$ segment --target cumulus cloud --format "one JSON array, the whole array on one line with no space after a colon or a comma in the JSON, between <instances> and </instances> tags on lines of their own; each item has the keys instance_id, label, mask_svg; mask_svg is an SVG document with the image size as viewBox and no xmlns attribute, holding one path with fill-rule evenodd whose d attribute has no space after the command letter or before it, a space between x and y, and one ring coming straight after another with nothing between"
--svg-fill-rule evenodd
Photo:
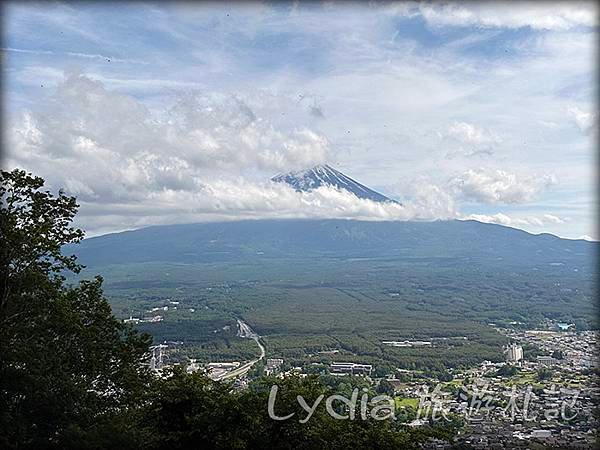
<instances>
[{"instance_id":1,"label":"cumulus cloud","mask_svg":"<svg viewBox=\"0 0 600 450\"><path fill-rule=\"evenodd\" d=\"M336 218L377 221L392 220L433 219L430 213L420 205L388 203L381 203L359 198L347 191L324 186L309 192L298 192L286 184L270 182L254 182L242 178L230 179L206 180L196 191L168 189L149 192L146 198L137 202L117 203L82 202L82 215L78 219L94 234L121 229L133 229L149 225L250 219L315 218Z\"/></svg>"},{"instance_id":2,"label":"cumulus cloud","mask_svg":"<svg viewBox=\"0 0 600 450\"><path fill-rule=\"evenodd\" d=\"M193 93L179 96L173 107L155 114L136 98L107 90L100 82L79 74L68 76L41 108L25 112L9 131L11 151L9 165L22 167L44 176L52 188L64 188L83 204L81 218L86 228L102 230L108 219L115 227L124 229L147 225L192 221L254 218L327 217L372 220L404 220L418 218L434 218L437 213L431 207L431 197L437 195L434 188L421 190L413 204L378 203L358 198L347 191L325 186L308 193L297 192L285 184L252 181L241 174L255 170L270 174L276 171L307 167L327 160L329 148L325 137L305 127L289 130L281 129L264 119L239 97L214 93Z\"/></svg>"},{"instance_id":3,"label":"cumulus cloud","mask_svg":"<svg viewBox=\"0 0 600 450\"><path fill-rule=\"evenodd\" d=\"M597 113L591 112L587 112L582 110L576 106L572 106L567 109L567 113L575 125L579 128L582 133L588 133L597 127Z\"/></svg>"},{"instance_id":4,"label":"cumulus cloud","mask_svg":"<svg viewBox=\"0 0 600 450\"><path fill-rule=\"evenodd\" d=\"M420 175L394 190L404 205L378 203L361 199L346 191L325 186L308 193L297 192L284 184L265 182L272 173L306 167L326 161L331 157L329 142L325 136L305 126L290 127L270 121L260 112L285 99L257 95L244 97L214 92L180 92L170 107L154 112L136 98L106 89L101 82L80 74L70 74L37 109L25 112L9 130L10 156L9 165L25 168L44 176L52 188L63 188L81 201L80 225L93 233L151 225L197 221L263 218L342 218L368 220L450 219L460 217L457 200L464 199L487 203L522 203L532 199L553 182L553 178L526 176L497 169L471 169L441 183ZM501 140L493 132L466 122L454 122L446 133L458 142L475 146L490 145ZM559 217L549 215L516 219L498 213L493 216L472 216L477 220L519 226L563 223ZM245 175L257 172L259 181Z\"/></svg>"},{"instance_id":5,"label":"cumulus cloud","mask_svg":"<svg viewBox=\"0 0 600 450\"><path fill-rule=\"evenodd\" d=\"M5 46L7 116L30 108L14 127L5 126L5 136L13 135L6 161L43 175L55 188L64 187L78 196L83 206L80 215L98 213L86 223L106 229L127 228L142 221L169 220L148 199L169 191L176 198L199 193L214 199L213 185L217 179L230 186L261 190L264 206L254 205L263 215L272 191L258 182L278 173L324 162L341 164L349 175L376 188L424 172L436 180L397 191L398 197L420 217L453 217L465 199L501 203L510 197L504 186L485 190L467 177L473 196L446 182L474 166L465 157L482 156L484 164L503 169L557 173L565 187L553 201L559 211L578 209L581 219L561 228L566 235L579 236L596 227L589 200L579 198L592 184L593 146L588 138L591 106L589 100L595 91L594 56L597 44L593 3L511 4L474 3L404 2L375 4L281 8L273 4L233 11L214 5L199 8L176 5L107 9L103 14L120 19L97 21L98 9L84 6L41 8L35 5L12 5ZM74 74L63 81L63 70L75 63L88 77ZM181 204L173 199L171 217L190 212L178 212ZM147 43L169 41L169 52ZM541 193L539 184L533 183L534 194L514 195L517 199ZM398 16L416 18L406 28ZM59 90L53 98L42 99L56 85ZM203 205L202 220L213 213ZM149 39L131 40L132 35L143 35ZM233 203L226 216L235 217ZM216 200L208 205L232 204ZM517 175L517 182L532 177ZM517 33L504 31L523 26Z\"/></svg>"},{"instance_id":6,"label":"cumulus cloud","mask_svg":"<svg viewBox=\"0 0 600 450\"><path fill-rule=\"evenodd\" d=\"M306 167L329 160L329 143L324 136L303 126L282 128L257 115L247 103L237 96L214 93L189 92L180 95L173 106L155 114L134 97L107 90L101 82L79 74L71 74L35 111L26 111L9 131L10 156L13 165L41 169L52 182L62 180L68 174L67 187L85 199L109 199L134 200L146 197L148 191L159 191L164 189L195 190L202 185L201 176L211 170L238 173L243 170L260 170L272 172Z\"/></svg>"},{"instance_id":7,"label":"cumulus cloud","mask_svg":"<svg viewBox=\"0 0 600 450\"><path fill-rule=\"evenodd\" d=\"M468 170L449 179L449 188L464 199L483 203L496 204L500 203L509 204L525 203L532 200L548 187L556 183L556 179L551 175L535 176L520 174L498 169L480 168Z\"/></svg>"},{"instance_id":8,"label":"cumulus cloud","mask_svg":"<svg viewBox=\"0 0 600 450\"><path fill-rule=\"evenodd\" d=\"M464 122L454 122L448 129L448 135L453 137L462 142L475 145L501 142L501 139L494 133L483 128L480 128L472 124Z\"/></svg>"},{"instance_id":9,"label":"cumulus cloud","mask_svg":"<svg viewBox=\"0 0 600 450\"><path fill-rule=\"evenodd\" d=\"M456 121L448 126L447 130L443 133L441 133L441 137L459 144L459 153L465 156L472 156L480 154L492 154L497 146L503 141L500 136L491 130L466 122L460 122ZM453 156L453 152L448 155Z\"/></svg>"},{"instance_id":10,"label":"cumulus cloud","mask_svg":"<svg viewBox=\"0 0 600 450\"><path fill-rule=\"evenodd\" d=\"M405 181L400 181L389 189L397 197L402 199L402 203L408 206L415 218L430 219L452 219L458 217L458 206L452 193L443 184L441 185L424 174L420 174Z\"/></svg>"},{"instance_id":11,"label":"cumulus cloud","mask_svg":"<svg viewBox=\"0 0 600 450\"><path fill-rule=\"evenodd\" d=\"M459 3L455 2L445 2L421 3L414 8L407 8L399 9L398 13L405 15L411 15L420 14L430 26L457 26L461 27L470 26L485 28L517 28L528 27L539 30L567 30L578 27L594 27L598 22L595 2L587 1L553 2L529 2L520 2L517 6L511 3L472 2Z\"/></svg>"},{"instance_id":12,"label":"cumulus cloud","mask_svg":"<svg viewBox=\"0 0 600 450\"><path fill-rule=\"evenodd\" d=\"M401 205L396 203L381 203L359 198L347 191L326 186L322 186L309 192L298 192L286 184L270 182L255 182L239 177L235 179L206 179L195 191L170 189L149 192L146 198L133 202L112 202L82 201L82 210L77 219L90 235L94 235L117 230L136 229L144 226L181 223L254 219L308 218L313 219L335 218L374 221L449 219L457 217L456 211L441 200L440 194L434 186Z\"/></svg>"},{"instance_id":13,"label":"cumulus cloud","mask_svg":"<svg viewBox=\"0 0 600 450\"><path fill-rule=\"evenodd\" d=\"M350 192L324 186L309 192L298 192L286 184L271 182L256 183L241 179L235 180L219 180L207 183L200 190L184 192L171 190L153 193L150 200L155 204L164 206L168 210L172 204L179 210L194 215L200 215L208 213L236 218L289 217L331 217L382 220L391 220L408 219L415 215L413 209L392 203L380 203L358 198Z\"/></svg>"}]
</instances>

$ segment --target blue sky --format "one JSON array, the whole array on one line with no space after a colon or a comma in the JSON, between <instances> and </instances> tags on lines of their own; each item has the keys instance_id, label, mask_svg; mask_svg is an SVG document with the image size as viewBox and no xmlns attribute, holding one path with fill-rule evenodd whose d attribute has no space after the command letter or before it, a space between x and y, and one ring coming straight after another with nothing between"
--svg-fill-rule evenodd
<instances>
[{"instance_id":1,"label":"blue sky","mask_svg":"<svg viewBox=\"0 0 600 450\"><path fill-rule=\"evenodd\" d=\"M597 236L595 212L597 117L596 47L598 22L593 2L536 3L316 3L175 3L4 3L3 58L5 106L8 121L6 165L26 168L45 177L52 188L63 187L81 200L78 222L90 235L162 223L269 217L339 217L387 220L469 218L573 238ZM370 204L327 189L302 195L268 182L272 174L326 163L405 204L404 210Z\"/></svg>"}]
</instances>

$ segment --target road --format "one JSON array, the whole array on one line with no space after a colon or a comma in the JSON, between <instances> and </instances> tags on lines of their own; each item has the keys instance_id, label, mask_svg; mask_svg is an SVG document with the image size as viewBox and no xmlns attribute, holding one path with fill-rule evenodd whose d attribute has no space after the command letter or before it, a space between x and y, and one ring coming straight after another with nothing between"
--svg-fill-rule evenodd
<instances>
[{"instance_id":1,"label":"road","mask_svg":"<svg viewBox=\"0 0 600 450\"><path fill-rule=\"evenodd\" d=\"M259 361L263 359L266 355L265 347L261 344L259 335L254 332L248 324L237 318L238 328L238 332L237 334L239 337L253 339L257 344L260 350L260 356L256 359L250 361L216 379L219 380L225 380L237 377L245 374Z\"/></svg>"}]
</instances>

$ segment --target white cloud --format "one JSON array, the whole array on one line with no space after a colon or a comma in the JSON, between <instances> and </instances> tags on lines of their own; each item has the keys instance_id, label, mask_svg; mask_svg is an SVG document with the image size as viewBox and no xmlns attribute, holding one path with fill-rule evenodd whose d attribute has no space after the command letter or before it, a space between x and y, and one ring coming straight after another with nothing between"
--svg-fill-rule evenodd
<instances>
[{"instance_id":1,"label":"white cloud","mask_svg":"<svg viewBox=\"0 0 600 450\"><path fill-rule=\"evenodd\" d=\"M56 187L63 186L78 194L84 206L80 214L110 205L87 223L123 228L147 214L150 221L161 215L146 201L148 195L170 190L181 194L200 192L219 178L235 186L237 176L244 175L247 188L277 172L325 161L376 189L401 179L413 180L416 173L427 174L430 180L398 191L398 198L424 217L450 217L472 200L498 204L538 200L531 216L547 207L558 214L579 217L566 226L547 222L546 227L570 236L593 235L596 228L593 199L595 142L589 139L591 100L596 94L597 29L586 26L595 23L593 4L554 3L550 4L428 3L301 5L292 9L275 5L232 9L220 4L100 8L105 19L98 22L98 9L82 5L43 7L39 5L8 5L6 48L25 51L5 51L7 118L30 110L12 131L18 144L10 149L9 160L47 177ZM473 155L485 158L481 163L516 175L515 183L491 172L488 182L495 186L486 190L473 180L468 195L446 183L473 167ZM81 81L71 83L72 99L63 80L63 71L75 62L88 77L101 82L100 90ZM531 181L533 173L554 173L561 181L551 196L541 196L546 185ZM62 92L53 103L40 109L44 96L56 85ZM428 31L418 19L409 24L387 13L391 9L404 17L423 16ZM121 59L119 64L106 63L102 54ZM514 206L503 206L500 211L511 216ZM169 51L156 44L168 41Z\"/></svg>"},{"instance_id":2,"label":"white cloud","mask_svg":"<svg viewBox=\"0 0 600 450\"><path fill-rule=\"evenodd\" d=\"M453 143L458 143L459 147L457 151L449 151L447 156L452 157L457 155L470 156L486 154L491 155L502 141L501 137L491 130L466 122L460 122L456 121L447 127L446 131L440 134L443 140Z\"/></svg>"},{"instance_id":3,"label":"white cloud","mask_svg":"<svg viewBox=\"0 0 600 450\"><path fill-rule=\"evenodd\" d=\"M277 171L310 166L328 160L329 144L325 137L307 128L281 129L264 119L239 97L214 93L195 93L181 94L173 107L154 115L136 98L107 90L101 83L79 74L68 76L38 109L24 113L9 131L11 151L9 165L23 167L43 176L53 188L64 188L69 194L76 195L83 206L80 217L86 229L102 230L108 217L118 228L132 228L145 225L191 221L286 217L349 218L368 220L404 220L417 218L428 219L439 217L446 205L434 199L442 194L433 186L419 190L413 203L384 204L358 198L349 192L323 187L309 193L300 193L283 184L252 181L239 174L257 171L262 180Z\"/></svg>"},{"instance_id":4,"label":"white cloud","mask_svg":"<svg viewBox=\"0 0 600 450\"><path fill-rule=\"evenodd\" d=\"M493 223L517 228L540 227L551 224L557 224L564 223L569 220L567 219L548 214L519 216L512 216L502 213L497 213L492 215L478 214L473 214L462 216L460 220L474 220L486 223Z\"/></svg>"},{"instance_id":5,"label":"white cloud","mask_svg":"<svg viewBox=\"0 0 600 450\"><path fill-rule=\"evenodd\" d=\"M458 206L451 192L443 186L439 185L428 176L421 174L403 182L401 181L388 189L398 198L400 198L403 204L409 205L415 216L419 218L452 219L458 217Z\"/></svg>"},{"instance_id":6,"label":"white cloud","mask_svg":"<svg viewBox=\"0 0 600 450\"><path fill-rule=\"evenodd\" d=\"M501 142L501 139L494 133L490 131L465 122L455 122L448 127L448 135L457 139L458 140L467 144L471 144L475 145Z\"/></svg>"},{"instance_id":7,"label":"white cloud","mask_svg":"<svg viewBox=\"0 0 600 450\"><path fill-rule=\"evenodd\" d=\"M327 161L330 151L328 141L324 136L305 127L278 127L255 113L249 105L236 95L190 92L180 95L174 106L155 114L134 97L107 90L102 83L78 74L71 74L58 86L56 92L44 101L40 100L35 110L25 112L9 131L12 152L9 156L17 166L41 168L53 182L63 179L63 170L81 172L81 183L70 182L76 192L85 196L131 199L146 195L146 189L196 189L198 176L211 170L237 173L253 169L271 172L305 167Z\"/></svg>"},{"instance_id":8,"label":"white cloud","mask_svg":"<svg viewBox=\"0 0 600 450\"><path fill-rule=\"evenodd\" d=\"M463 173L452 178L449 182L450 189L458 195L468 200L484 203L497 204L497 203L512 204L525 203L531 201L545 189L556 182L555 178L551 175L533 176L520 174L498 169L481 168L468 170Z\"/></svg>"},{"instance_id":9,"label":"white cloud","mask_svg":"<svg viewBox=\"0 0 600 450\"><path fill-rule=\"evenodd\" d=\"M239 178L235 180L219 180L206 182L198 191L180 191L170 190L155 192L149 198L154 204L164 206L165 212L173 207L178 210L192 215L215 214L225 217L236 218L281 217L328 217L353 218L367 220L398 220L411 218L415 214L411 208L391 203L384 204L358 198L349 192L328 187L321 187L310 192L297 192L292 188L284 184L271 182L255 183Z\"/></svg>"},{"instance_id":10,"label":"white cloud","mask_svg":"<svg viewBox=\"0 0 600 450\"><path fill-rule=\"evenodd\" d=\"M234 179L203 180L196 190L186 190L166 189L149 191L145 197L136 201L122 202L82 202L82 210L77 219L91 235L116 229L133 229L150 225L214 221L275 218L335 218L365 220L394 220L433 219L433 217L419 205L406 204L402 206L394 203L380 203L358 198L349 192L323 186L310 192L298 192L285 184L268 182L254 182L241 178Z\"/></svg>"},{"instance_id":11,"label":"white cloud","mask_svg":"<svg viewBox=\"0 0 600 450\"><path fill-rule=\"evenodd\" d=\"M125 59L99 54L94 54L75 52L62 52L58 53L50 50L34 50L6 47L0 49L5 52L22 53L36 55L46 55L57 56L64 55L76 58L94 59L109 62L118 63L139 64L146 65L150 63L133 59Z\"/></svg>"},{"instance_id":12,"label":"white cloud","mask_svg":"<svg viewBox=\"0 0 600 450\"><path fill-rule=\"evenodd\" d=\"M299 193L284 185L252 181L242 174L256 175L261 181L276 172L327 162L331 154L328 141L325 136L307 127L294 127L284 122L272 122L261 114L270 108L285 106L288 99L278 96L256 93L244 97L212 92L180 92L172 106L159 111L151 111L134 97L107 90L102 83L79 74L70 74L36 110L26 112L10 131L12 165L28 168L45 177L53 188L63 187L84 205L81 217L85 229L102 230L109 217L117 228L133 228L145 225L194 221L254 218L328 217L374 220L446 219L459 217L457 197L488 203L521 203L530 200L553 181L551 177L534 178L496 169L471 169L445 183L436 182L425 176L421 176L395 190L404 206L377 203L357 198L348 192L324 187L309 193ZM479 145L500 140L492 132L465 122L455 122L448 131L459 141ZM500 214L486 220L516 226L562 223L562 219L548 214L540 218L510 219Z\"/></svg>"},{"instance_id":13,"label":"white cloud","mask_svg":"<svg viewBox=\"0 0 600 450\"><path fill-rule=\"evenodd\" d=\"M589 27L597 25L597 11L595 3L590 1L536 2L529 1L516 4L509 2L449 2L421 3L418 8L419 12L429 25L437 27L444 26L472 26L486 28L515 28L528 27L541 30L566 30L582 26ZM408 14L415 15L415 10L408 10ZM400 12L406 14L406 10Z\"/></svg>"},{"instance_id":14,"label":"white cloud","mask_svg":"<svg viewBox=\"0 0 600 450\"><path fill-rule=\"evenodd\" d=\"M587 112L582 110L576 106L570 106L567 110L568 115L575 124L583 133L587 133L594 129L597 125L597 118L598 114L593 112Z\"/></svg>"},{"instance_id":15,"label":"white cloud","mask_svg":"<svg viewBox=\"0 0 600 450\"><path fill-rule=\"evenodd\" d=\"M564 219L554 215L549 214L546 214L542 215L542 221L557 224L561 224L566 222L567 220Z\"/></svg>"}]
</instances>

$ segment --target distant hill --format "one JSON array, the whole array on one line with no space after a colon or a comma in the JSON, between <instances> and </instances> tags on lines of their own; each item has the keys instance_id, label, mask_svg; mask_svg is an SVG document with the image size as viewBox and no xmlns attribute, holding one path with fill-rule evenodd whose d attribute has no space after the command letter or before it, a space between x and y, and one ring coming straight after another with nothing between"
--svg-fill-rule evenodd
<instances>
[{"instance_id":1,"label":"distant hill","mask_svg":"<svg viewBox=\"0 0 600 450\"><path fill-rule=\"evenodd\" d=\"M328 186L347 191L357 196L358 198L371 200L377 202L386 202L399 203L359 183L341 172L334 169L328 165L318 165L309 169L275 176L271 180L275 182L282 182L288 184L298 191L302 191L307 192L322 186Z\"/></svg>"},{"instance_id":2,"label":"distant hill","mask_svg":"<svg viewBox=\"0 0 600 450\"><path fill-rule=\"evenodd\" d=\"M91 266L146 262L175 262L184 263L207 262L248 261L276 258L306 259L315 258L383 258L387 259L452 258L474 263L498 266L530 266L543 264L580 270L585 266L590 271L598 248L598 243L579 240L562 239L549 234L533 235L521 230L473 221L445 221L423 222L390 221L384 222L344 220L249 220L229 222L158 226L90 238L77 245L70 245L64 250L78 254L81 263Z\"/></svg>"}]
</instances>

